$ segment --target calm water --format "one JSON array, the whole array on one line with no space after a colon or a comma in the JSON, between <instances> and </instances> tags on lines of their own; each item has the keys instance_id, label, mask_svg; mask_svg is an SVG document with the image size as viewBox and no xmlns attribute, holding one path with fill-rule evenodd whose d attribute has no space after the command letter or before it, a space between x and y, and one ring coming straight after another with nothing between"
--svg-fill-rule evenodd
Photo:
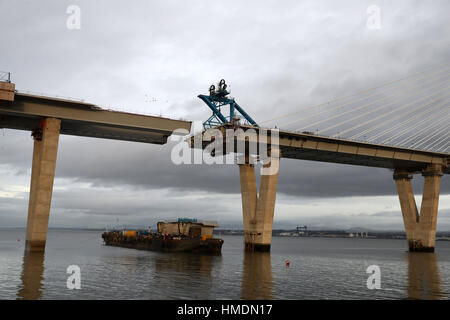
<instances>
[{"instance_id":1,"label":"calm water","mask_svg":"<svg viewBox=\"0 0 450 320\"><path fill-rule=\"evenodd\" d=\"M186 254L170 254L102 246L100 232L49 230L46 254L24 256L24 229L5 230L0 232L0 299L228 299L446 299L450 298L450 242L437 242L436 254L423 253L413 254L406 252L406 242L401 240L300 238L274 238L271 254L244 254L241 236L223 236L225 241L221 256L210 256ZM366 284L367 278L366 267L375 264L381 268L381 290L368 290ZM66 268L74 264L81 267L81 290L69 290L66 286L67 277ZM290 267L286 267L285 259L290 259Z\"/></svg>"}]
</instances>

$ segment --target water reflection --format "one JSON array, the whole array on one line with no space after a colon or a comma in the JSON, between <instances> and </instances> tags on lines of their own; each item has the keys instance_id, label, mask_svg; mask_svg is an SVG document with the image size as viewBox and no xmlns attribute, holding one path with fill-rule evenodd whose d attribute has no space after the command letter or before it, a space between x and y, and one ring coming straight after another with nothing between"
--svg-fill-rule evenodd
<instances>
[{"instance_id":1,"label":"water reflection","mask_svg":"<svg viewBox=\"0 0 450 320\"><path fill-rule=\"evenodd\" d=\"M272 299L272 269L270 252L244 252L243 267L243 272L241 294L241 299Z\"/></svg>"},{"instance_id":2,"label":"water reflection","mask_svg":"<svg viewBox=\"0 0 450 320\"><path fill-rule=\"evenodd\" d=\"M440 278L437 258L435 253L426 253L408 252L408 291L407 289L408 299L441 299L443 295L440 288Z\"/></svg>"},{"instance_id":3,"label":"water reflection","mask_svg":"<svg viewBox=\"0 0 450 320\"><path fill-rule=\"evenodd\" d=\"M42 289L44 277L43 278L44 268L44 252L24 252L22 269L21 280L21 284L17 295L17 299L22 300L31 300L40 299L42 295Z\"/></svg>"},{"instance_id":4,"label":"water reflection","mask_svg":"<svg viewBox=\"0 0 450 320\"><path fill-rule=\"evenodd\" d=\"M183 253L169 254L165 253L156 255L154 262L155 264L155 271L152 286L165 295L164 299L210 299L214 288L216 284L213 280L212 272L217 272L220 268L222 257L209 255Z\"/></svg>"},{"instance_id":5,"label":"water reflection","mask_svg":"<svg viewBox=\"0 0 450 320\"><path fill-rule=\"evenodd\" d=\"M174 271L180 273L194 271L202 275L210 277L213 266L213 261L215 262L221 258L219 255L219 257L210 255L193 254L185 253L180 253L176 254L161 254L155 257L155 262L156 272Z\"/></svg>"},{"instance_id":6,"label":"water reflection","mask_svg":"<svg viewBox=\"0 0 450 320\"><path fill-rule=\"evenodd\" d=\"M108 259L108 266L117 271L117 266L122 266L126 271L119 269L119 273L124 272L138 276L136 283L143 283L139 290L144 290L146 297L155 298L154 293L159 292L156 298L175 299L209 299L224 296L221 285L217 283L217 279L224 281L233 281L233 289L228 294L234 298L239 296L243 299L274 299L273 276L276 271L272 271L271 256L268 252L244 252L242 263L242 279L236 278L229 268L228 260L218 256L187 254L163 254L155 253L129 258L121 256L115 257L114 261ZM446 297L446 282L441 283L441 277L445 278L445 264L441 266L442 276L439 272L438 256L433 253L421 253L407 252L405 257L408 262L408 274L406 291L408 299L441 299ZM41 299L43 295L44 267L44 253L36 252L25 252L23 256L22 272L20 277L21 283L18 288L17 299ZM240 256L233 256L233 267L240 269ZM242 280L240 289L235 287L238 280ZM225 270L221 271L223 262ZM152 289L149 291L145 291L147 287ZM134 295L133 290L128 295ZM100 267L105 268L103 262ZM119 280L118 285L122 284Z\"/></svg>"}]
</instances>

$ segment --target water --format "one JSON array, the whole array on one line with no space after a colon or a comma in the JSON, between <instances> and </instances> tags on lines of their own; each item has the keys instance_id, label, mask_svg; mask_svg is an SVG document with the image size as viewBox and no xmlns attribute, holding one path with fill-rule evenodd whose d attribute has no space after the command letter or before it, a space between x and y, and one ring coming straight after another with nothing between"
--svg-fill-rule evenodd
<instances>
[{"instance_id":1,"label":"water","mask_svg":"<svg viewBox=\"0 0 450 320\"><path fill-rule=\"evenodd\" d=\"M24 255L24 229L2 229L0 233L0 299L310 299L450 299L450 242L437 241L436 254L424 253L411 254L406 251L406 240L302 238L273 238L272 253L246 254L243 250L243 242L241 236L223 236L225 241L221 256L162 253L103 246L99 231L59 230L49 230L46 254ZM66 282L69 275L65 271L69 265L78 265L81 269L81 290L67 290ZM365 272L369 265L379 265L381 272L381 290L369 290L366 285L369 275ZM286 268L285 259L290 259L290 266Z\"/></svg>"}]
</instances>

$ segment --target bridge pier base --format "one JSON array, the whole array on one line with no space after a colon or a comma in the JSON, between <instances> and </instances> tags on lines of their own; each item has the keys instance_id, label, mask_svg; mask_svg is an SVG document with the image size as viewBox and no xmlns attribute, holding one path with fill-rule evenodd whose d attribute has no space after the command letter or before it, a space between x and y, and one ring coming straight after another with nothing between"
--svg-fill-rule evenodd
<instances>
[{"instance_id":1,"label":"bridge pier base","mask_svg":"<svg viewBox=\"0 0 450 320\"><path fill-rule=\"evenodd\" d=\"M271 246L272 232L275 204L278 178L278 169L279 159L272 159L272 165L276 160L276 171L271 174L262 174L261 177L259 196L257 191L254 164L239 164L242 201L244 229L244 242L246 251L270 251ZM263 168L268 169L271 164L266 164Z\"/></svg>"},{"instance_id":2,"label":"bridge pier base","mask_svg":"<svg viewBox=\"0 0 450 320\"><path fill-rule=\"evenodd\" d=\"M440 186L440 179L442 175L442 165L429 165L422 173L425 179L422 201L420 211L420 216L417 208L411 184L412 175L406 171L398 170L394 171L394 178L397 187L409 249L412 252L434 252L435 245L436 231Z\"/></svg>"},{"instance_id":3,"label":"bridge pier base","mask_svg":"<svg viewBox=\"0 0 450 320\"><path fill-rule=\"evenodd\" d=\"M58 146L61 120L53 118L47 118L41 122L41 129L33 131L34 145L30 190L26 237L25 251L44 251L46 242L50 209L56 164Z\"/></svg>"}]
</instances>

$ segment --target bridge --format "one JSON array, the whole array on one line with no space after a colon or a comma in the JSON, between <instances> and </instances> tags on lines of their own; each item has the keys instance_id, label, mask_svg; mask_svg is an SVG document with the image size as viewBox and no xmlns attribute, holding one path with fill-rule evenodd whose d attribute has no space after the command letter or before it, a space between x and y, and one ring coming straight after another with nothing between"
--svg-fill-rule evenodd
<instances>
[{"instance_id":1,"label":"bridge","mask_svg":"<svg viewBox=\"0 0 450 320\"><path fill-rule=\"evenodd\" d=\"M15 84L10 82L8 77L8 81L0 82L0 128L5 128L31 131L34 139L34 145L26 237L26 251L44 251L46 242L57 155L60 134L120 140L156 144L165 144L168 138L175 130L180 129L190 131L191 122L128 113L102 109L94 105L78 101L20 93L15 90Z\"/></svg>"},{"instance_id":2,"label":"bridge","mask_svg":"<svg viewBox=\"0 0 450 320\"><path fill-rule=\"evenodd\" d=\"M353 95L315 106L313 112L308 114L306 109L301 110L302 116L300 120L292 120L294 112L278 118L289 117L289 124L305 120L307 125L298 130L284 130L261 127L244 112L236 112L234 99L225 98L229 93L221 80L217 90L211 86L209 98L199 96L214 113L204 124L204 131L190 138L189 143L192 148L208 149L212 156L219 157L232 153L240 154L239 166L244 229L245 248L251 250L270 251L280 158L286 158L392 169L398 193L407 237L409 251L434 252L441 176L450 173L449 132L450 125L449 94L448 86L442 85L449 81L449 68L435 72L424 72ZM414 174L422 174L425 179L422 201L419 213L410 182ZM258 194L255 175L255 160L262 162L265 169L272 167L276 169L262 174ZM320 130L326 132L333 128L340 128L339 134L323 135L309 131L297 132L315 125L328 124ZM391 133L396 128L387 141L373 142L352 139L358 136L370 140L365 134L373 131L376 139ZM326 104L328 112L333 101L337 103L337 112L325 118L319 116L325 112L319 108ZM426 121L420 118L419 125L411 122L411 118L423 116ZM383 143L401 138L400 145ZM229 116L222 111L225 105L231 106ZM338 136L345 132L353 134L349 138ZM402 97L409 90L411 95ZM351 124L346 128L343 124Z\"/></svg>"},{"instance_id":3,"label":"bridge","mask_svg":"<svg viewBox=\"0 0 450 320\"><path fill-rule=\"evenodd\" d=\"M217 158L230 153L240 154L239 167L243 214L245 247L249 250L270 251L280 158L285 158L384 168L392 170L398 193L410 251L434 251L441 176L450 173L449 91L450 69L446 67L422 72L354 94L297 110L297 111L258 123L245 112L230 95L224 80L219 82L217 89L214 85L209 88L209 95L198 96L211 109L212 115L204 124L204 131L187 139L192 148L205 149ZM0 82L0 127L32 131L34 147L28 216L26 249L30 251L41 251L45 249L59 135L63 134L160 144L166 143L168 137L177 129L191 130L191 122L105 110L85 102L18 93L8 77L8 81ZM422 174L425 178L421 208L419 213L410 181L415 174ZM278 124L262 127L261 123L270 123L284 118L288 120L287 125L304 123L297 129L286 129ZM264 164L258 193L256 184L255 159ZM227 107L231 112L225 114ZM300 113L300 118L293 117Z\"/></svg>"},{"instance_id":4,"label":"bridge","mask_svg":"<svg viewBox=\"0 0 450 320\"><path fill-rule=\"evenodd\" d=\"M239 149L239 145L245 145L245 163L239 164L244 225L244 231L246 246L255 250L270 251L278 176L278 169L274 173L261 176L259 196L257 192L254 163L250 160L250 156L260 157L259 149L269 150L270 161L263 166L270 167L275 162L278 167L280 157L301 160L306 160L383 168L394 170L393 178L396 182L410 251L434 251L436 226L438 209L440 179L443 174L450 174L450 154L358 142L350 140L332 138L308 134L301 134L293 132L277 131L279 135L279 140L276 145L265 139L261 142L259 137L261 129L257 127L241 125L237 128L230 124L225 124L214 129L221 132L223 147L231 140L235 142L228 152L241 153L243 149ZM425 178L425 182L421 208L419 216L410 180L414 174L422 173ZM206 131L191 138L191 147L195 148L199 146L204 149L212 142L205 135ZM264 148L255 146L253 154L250 145L252 141L265 144ZM216 149L215 157L227 154L225 149ZM263 133L270 136L272 130L268 129ZM276 156L272 151L277 148ZM198 144L197 140L201 139L202 143ZM217 138L213 141L217 143Z\"/></svg>"}]
</instances>

